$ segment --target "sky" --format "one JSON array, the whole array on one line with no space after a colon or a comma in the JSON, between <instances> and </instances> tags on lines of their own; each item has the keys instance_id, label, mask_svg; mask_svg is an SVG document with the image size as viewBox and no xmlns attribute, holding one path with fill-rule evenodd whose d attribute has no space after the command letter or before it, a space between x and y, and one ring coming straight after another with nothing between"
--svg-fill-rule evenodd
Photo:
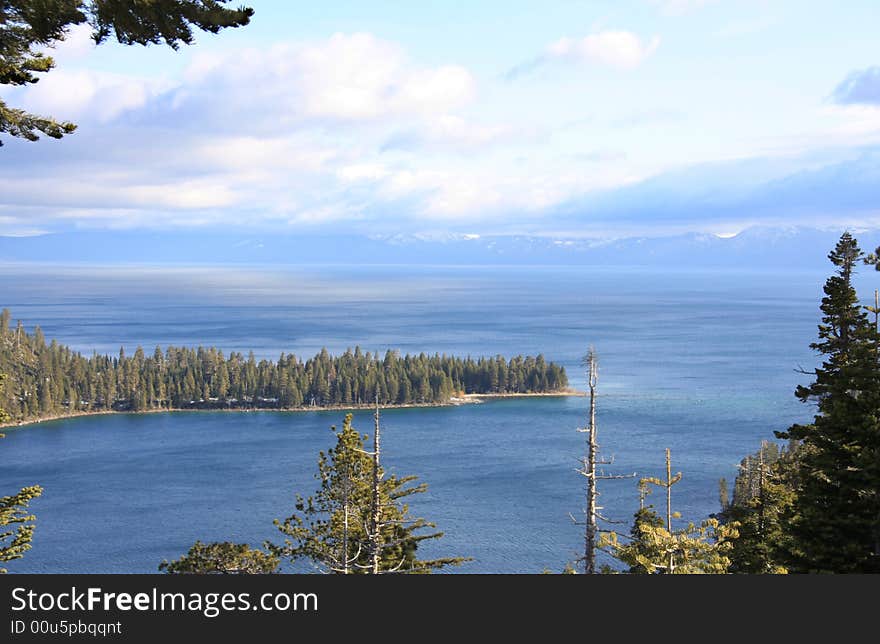
<instances>
[{"instance_id":1,"label":"sky","mask_svg":"<svg viewBox=\"0 0 880 644\"><path fill-rule=\"evenodd\" d=\"M190 47L92 45L87 28L74 28L52 52L58 66L29 88L0 87L0 96L8 105L78 123L77 132L65 138L31 143L0 135L0 236L21 236L72 230L244 230L272 234L528 235L607 238L699 232L728 236L753 226L880 227L880 8L875 1L685 0L411 2L367 0L312 4L253 0L254 18L248 27L199 36Z\"/></svg>"}]
</instances>

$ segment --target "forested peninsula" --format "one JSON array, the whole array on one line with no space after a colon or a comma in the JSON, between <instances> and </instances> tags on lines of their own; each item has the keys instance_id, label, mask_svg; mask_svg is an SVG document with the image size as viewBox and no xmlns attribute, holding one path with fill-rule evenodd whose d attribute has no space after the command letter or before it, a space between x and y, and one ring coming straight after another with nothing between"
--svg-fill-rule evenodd
<instances>
[{"instance_id":1,"label":"forested peninsula","mask_svg":"<svg viewBox=\"0 0 880 644\"><path fill-rule=\"evenodd\" d=\"M55 341L47 342L39 327L28 333L21 322L12 328L10 311L0 312L0 372L8 376L0 393L0 405L15 423L63 415L92 412L212 409L275 409L284 410L368 405L375 402L377 392L382 406L444 404L467 394L518 394L563 392L569 384L564 368L539 356L462 358L435 354L402 355L389 350L382 356L356 348L334 357L326 349L308 360L283 352L276 362L234 352L227 355L215 348L158 347L149 355L139 346L130 357L121 348L118 356L94 355L87 357Z\"/></svg>"}]
</instances>

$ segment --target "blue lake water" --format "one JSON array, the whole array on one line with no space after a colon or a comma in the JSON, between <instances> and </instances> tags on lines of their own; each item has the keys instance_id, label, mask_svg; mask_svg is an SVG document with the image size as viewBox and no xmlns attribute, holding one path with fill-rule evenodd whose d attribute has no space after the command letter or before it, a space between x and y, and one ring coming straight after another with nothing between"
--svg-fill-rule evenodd
<instances>
[{"instance_id":1,"label":"blue lake water","mask_svg":"<svg viewBox=\"0 0 880 644\"><path fill-rule=\"evenodd\" d=\"M681 272L640 269L435 267L113 268L0 265L0 302L29 328L39 323L46 335L81 351L117 353L120 346L210 345L275 358L282 351L309 357L324 347L337 352L349 347L485 355L541 352L566 366L573 386L583 387L580 358L594 344L600 359L599 437L604 453L616 458L610 472L660 475L667 446L684 478L674 489L674 504L684 520L699 520L718 509L717 480L735 476L737 462L776 430L809 418L812 412L791 394L817 359L807 346L815 337L823 273ZM184 413L106 416L50 422L9 431L0 446L0 488L4 493L34 482L43 485L46 493L32 505L39 519L33 550L7 566L11 572L154 572L161 559L180 556L197 539L259 543L279 536L271 521L289 515L295 494L313 491L317 452L333 444L329 425L342 423L341 412ZM560 569L577 556L582 534L569 517L583 508L583 479L574 472L584 436L574 431L586 418L583 397L505 400L461 407L391 410L384 413L386 464L398 474L416 474L429 485L428 493L412 499L413 511L437 523L446 536L424 547L427 554L473 556L461 572L537 572ZM628 523L637 504L635 481L608 481L601 487L605 515ZM874 287L874 273L861 277L862 296ZM368 430L369 413L357 413L355 423Z\"/></svg>"}]
</instances>

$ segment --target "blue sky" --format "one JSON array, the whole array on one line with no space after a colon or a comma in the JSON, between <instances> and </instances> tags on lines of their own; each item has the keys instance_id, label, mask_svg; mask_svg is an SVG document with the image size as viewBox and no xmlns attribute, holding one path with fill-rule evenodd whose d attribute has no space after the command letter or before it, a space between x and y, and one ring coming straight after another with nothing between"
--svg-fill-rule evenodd
<instances>
[{"instance_id":1,"label":"blue sky","mask_svg":"<svg viewBox=\"0 0 880 644\"><path fill-rule=\"evenodd\" d=\"M176 51L160 47L90 46L87 30L74 30L54 54L59 66L31 88L0 88L6 103L78 122L78 132L62 141L21 142L5 137L0 154L0 235L20 235L75 229L194 229L216 227L274 232L456 235L521 234L613 237L697 231L728 235L753 225L878 226L880 218L880 44L876 34L880 10L875 2L793 2L764 0L667 0L443 3L335 2L330 6L254 0L254 22L245 28L199 37L196 45Z\"/></svg>"}]
</instances>

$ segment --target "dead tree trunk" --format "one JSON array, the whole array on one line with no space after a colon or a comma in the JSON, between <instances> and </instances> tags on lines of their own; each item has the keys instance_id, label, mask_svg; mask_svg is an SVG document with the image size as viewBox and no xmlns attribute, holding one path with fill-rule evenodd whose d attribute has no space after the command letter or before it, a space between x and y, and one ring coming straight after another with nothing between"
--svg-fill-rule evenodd
<instances>
[{"instance_id":1,"label":"dead tree trunk","mask_svg":"<svg viewBox=\"0 0 880 644\"><path fill-rule=\"evenodd\" d=\"M765 473L764 452L767 446L766 441L763 441L759 453L758 476L758 498L759 502L758 523L758 537L760 542L763 542L765 529Z\"/></svg>"},{"instance_id":2,"label":"dead tree trunk","mask_svg":"<svg viewBox=\"0 0 880 644\"><path fill-rule=\"evenodd\" d=\"M351 567L351 563L349 559L349 534L350 494L351 481L349 477L343 492L344 496L343 501L343 551L342 556L343 570L343 574L350 574Z\"/></svg>"},{"instance_id":3,"label":"dead tree trunk","mask_svg":"<svg viewBox=\"0 0 880 644\"><path fill-rule=\"evenodd\" d=\"M874 296L874 306L864 306L863 308L874 315L875 329L876 332L880 332L880 290L875 289Z\"/></svg>"},{"instance_id":4,"label":"dead tree trunk","mask_svg":"<svg viewBox=\"0 0 880 644\"><path fill-rule=\"evenodd\" d=\"M670 449L666 448L666 464L667 482L666 486L667 498L666 512L667 520L667 530L671 533L672 531L671 520L671 458Z\"/></svg>"},{"instance_id":5,"label":"dead tree trunk","mask_svg":"<svg viewBox=\"0 0 880 644\"><path fill-rule=\"evenodd\" d=\"M670 536L673 537L672 524L671 493L672 486L680 481L682 477L681 471L673 477L671 471L671 453L669 447L666 450L666 477L665 481L659 479L655 477L648 477L640 480L640 486L651 484L666 489L666 528ZM667 574L672 574L675 568L674 551L671 547L668 554L667 569Z\"/></svg>"},{"instance_id":6,"label":"dead tree trunk","mask_svg":"<svg viewBox=\"0 0 880 644\"><path fill-rule=\"evenodd\" d=\"M681 480L682 475L679 471L674 478L671 473L671 453L669 447L666 450L666 480L663 485L666 489L667 501L666 509L667 523L667 530L670 536L673 534L672 529L671 490L673 485ZM668 574L673 574L675 566L674 559L674 551L670 550L669 554L668 569Z\"/></svg>"},{"instance_id":7,"label":"dead tree trunk","mask_svg":"<svg viewBox=\"0 0 880 644\"><path fill-rule=\"evenodd\" d=\"M594 350L591 346L584 360L587 373L590 400L588 426L577 430L587 434L587 445L586 454L581 460L581 468L576 470L586 478L586 495L584 547L584 574L593 574L597 573L596 562L596 554L598 547L599 536L598 521L600 517L599 510L597 481L604 479L632 478L636 475L606 475L598 473L597 465L613 464L613 458L609 460L600 460L597 436L596 411L596 399L598 379L598 361Z\"/></svg>"},{"instance_id":8,"label":"dead tree trunk","mask_svg":"<svg viewBox=\"0 0 880 644\"><path fill-rule=\"evenodd\" d=\"M587 434L588 444L587 459L584 465L587 481L587 508L586 512L584 570L585 574L595 574L597 526L596 516L597 508L596 471L597 449L596 406L595 396L598 377L598 368L595 353L591 350L588 356L588 379L590 400L589 407L589 422Z\"/></svg>"},{"instance_id":9,"label":"dead tree trunk","mask_svg":"<svg viewBox=\"0 0 880 644\"><path fill-rule=\"evenodd\" d=\"M380 537L381 514L380 491L380 425L379 396L377 391L375 403L374 423L374 436L372 457L373 461L372 486L371 514L370 525L370 553L371 559L370 568L372 574L379 574L380 550L381 550Z\"/></svg>"}]
</instances>

